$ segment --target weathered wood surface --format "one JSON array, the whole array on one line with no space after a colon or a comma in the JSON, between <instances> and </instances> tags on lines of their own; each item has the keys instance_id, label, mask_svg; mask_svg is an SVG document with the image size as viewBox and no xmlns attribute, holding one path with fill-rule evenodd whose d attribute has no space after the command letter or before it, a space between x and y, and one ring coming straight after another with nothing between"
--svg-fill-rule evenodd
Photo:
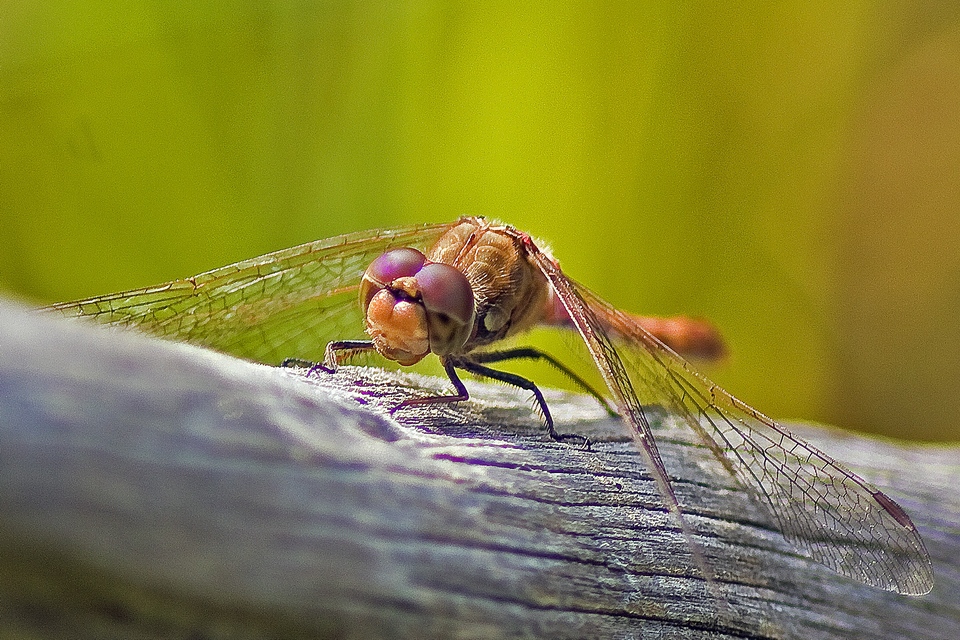
<instances>
[{"instance_id":1,"label":"weathered wood surface","mask_svg":"<svg viewBox=\"0 0 960 640\"><path fill-rule=\"evenodd\" d=\"M703 449L685 444L683 434L665 426L658 440L681 502L718 581L708 590L626 434L589 399L556 392L547 396L559 425L593 439L591 452L545 441L524 394L501 387L471 385L476 400L431 411L386 411L418 387L443 387L439 380L347 367L336 376L307 381L293 373L109 329L52 319L3 304L0 320L0 637L172 638L321 637L346 638L952 638L960 635L960 449L887 443L806 427L802 435L885 489L914 517L933 559L938 583L931 594L916 599L861 586L797 555L779 535L765 527L744 493L716 469Z\"/></svg>"}]
</instances>

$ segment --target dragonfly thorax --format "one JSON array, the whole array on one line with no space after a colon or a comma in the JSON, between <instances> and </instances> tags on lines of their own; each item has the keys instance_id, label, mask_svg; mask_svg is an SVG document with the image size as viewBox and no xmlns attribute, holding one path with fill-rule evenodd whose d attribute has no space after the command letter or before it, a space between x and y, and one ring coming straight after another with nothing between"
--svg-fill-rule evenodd
<instances>
[{"instance_id":1,"label":"dragonfly thorax","mask_svg":"<svg viewBox=\"0 0 960 640\"><path fill-rule=\"evenodd\" d=\"M501 340L528 330L542 320L550 289L543 275L530 261L526 249L513 229L481 218L468 217L462 219L441 236L427 254L428 259L455 266L465 276L471 287L476 304L476 327L466 346L467 351L495 343Z\"/></svg>"}]
</instances>

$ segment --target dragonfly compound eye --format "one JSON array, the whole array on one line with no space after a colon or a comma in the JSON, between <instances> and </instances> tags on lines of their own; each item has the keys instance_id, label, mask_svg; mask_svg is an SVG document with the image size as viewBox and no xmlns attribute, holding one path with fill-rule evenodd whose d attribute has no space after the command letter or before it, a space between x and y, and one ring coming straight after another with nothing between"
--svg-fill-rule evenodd
<instances>
[{"instance_id":1,"label":"dragonfly compound eye","mask_svg":"<svg viewBox=\"0 0 960 640\"><path fill-rule=\"evenodd\" d=\"M431 351L440 356L461 350L472 333L475 318L475 303L472 289L466 277L457 269L449 265L441 263L428 263L417 273L416 277L424 306L427 312Z\"/></svg>"},{"instance_id":2,"label":"dragonfly compound eye","mask_svg":"<svg viewBox=\"0 0 960 640\"><path fill-rule=\"evenodd\" d=\"M378 291L387 287L396 280L400 278L414 276L423 266L426 261L424 254L414 248L398 248L383 253L372 262L366 270L361 283L360 296L361 305L365 313L371 300Z\"/></svg>"}]
</instances>

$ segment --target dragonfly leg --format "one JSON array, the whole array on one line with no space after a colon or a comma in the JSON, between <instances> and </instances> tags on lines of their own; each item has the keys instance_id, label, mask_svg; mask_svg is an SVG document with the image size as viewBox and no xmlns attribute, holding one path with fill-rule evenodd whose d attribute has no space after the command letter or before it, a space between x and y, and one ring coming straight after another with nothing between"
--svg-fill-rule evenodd
<instances>
[{"instance_id":1,"label":"dragonfly leg","mask_svg":"<svg viewBox=\"0 0 960 640\"><path fill-rule=\"evenodd\" d=\"M501 351L479 352L470 354L471 361L479 363L488 363L499 362L516 359L544 360L554 367L600 403L613 418L619 415L606 398L577 373L549 354L532 347L521 347Z\"/></svg>"},{"instance_id":2,"label":"dragonfly leg","mask_svg":"<svg viewBox=\"0 0 960 640\"><path fill-rule=\"evenodd\" d=\"M455 366L476 375L486 377L530 391L534 396L543 417L548 434L553 440L560 442L576 442L586 449L591 448L589 439L578 434L566 433L560 433L556 431L552 417L545 399L537 386L531 381L518 375L489 368L473 360L471 355L471 359L455 359Z\"/></svg>"},{"instance_id":3,"label":"dragonfly leg","mask_svg":"<svg viewBox=\"0 0 960 640\"><path fill-rule=\"evenodd\" d=\"M325 352L323 363L318 363L298 358L286 358L280 363L279 367L309 367L306 378L317 372L322 372L330 374L335 373L344 354L349 355L363 351L375 349L371 340L345 340L343 341L333 341L328 343Z\"/></svg>"},{"instance_id":4,"label":"dragonfly leg","mask_svg":"<svg viewBox=\"0 0 960 640\"><path fill-rule=\"evenodd\" d=\"M374 343L370 340L343 340L341 341L332 341L327 344L323 363L315 366L331 373L336 371L343 357L352 355L364 351L374 350Z\"/></svg>"},{"instance_id":5,"label":"dragonfly leg","mask_svg":"<svg viewBox=\"0 0 960 640\"><path fill-rule=\"evenodd\" d=\"M391 413L401 408L411 406L440 403L448 403L457 402L469 399L469 394L466 388L456 373L454 364L452 360L445 358L440 358L449 379L457 391L457 395L433 396L407 399L403 401L392 410Z\"/></svg>"}]
</instances>

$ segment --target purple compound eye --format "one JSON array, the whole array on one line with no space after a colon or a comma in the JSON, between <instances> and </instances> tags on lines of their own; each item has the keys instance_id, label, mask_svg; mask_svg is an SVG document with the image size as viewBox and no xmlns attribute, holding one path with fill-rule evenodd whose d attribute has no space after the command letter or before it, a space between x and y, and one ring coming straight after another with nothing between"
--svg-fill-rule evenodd
<instances>
[{"instance_id":1,"label":"purple compound eye","mask_svg":"<svg viewBox=\"0 0 960 640\"><path fill-rule=\"evenodd\" d=\"M398 248L386 252L377 257L367 268L362 278L360 290L360 302L365 314L372 298L383 289L399 278L414 276L422 267L426 260L424 254L414 248Z\"/></svg>"},{"instance_id":2,"label":"purple compound eye","mask_svg":"<svg viewBox=\"0 0 960 640\"><path fill-rule=\"evenodd\" d=\"M464 324L469 322L473 319L474 309L474 299L471 287L465 276L457 269L449 265L441 263L430 263L423 267L417 274L417 280L421 293L424 305L428 312L445 314L459 323Z\"/></svg>"},{"instance_id":3,"label":"purple compound eye","mask_svg":"<svg viewBox=\"0 0 960 640\"><path fill-rule=\"evenodd\" d=\"M413 276L419 271L426 261L424 254L414 248L399 248L385 252L375 259L366 270L366 274L380 283L387 284L399 278Z\"/></svg>"},{"instance_id":4,"label":"purple compound eye","mask_svg":"<svg viewBox=\"0 0 960 640\"><path fill-rule=\"evenodd\" d=\"M471 335L475 317L475 303L472 289L466 277L457 269L449 265L441 263L429 263L418 272L416 277L427 316L429 327L431 351L439 355L444 355L461 349Z\"/></svg>"}]
</instances>

